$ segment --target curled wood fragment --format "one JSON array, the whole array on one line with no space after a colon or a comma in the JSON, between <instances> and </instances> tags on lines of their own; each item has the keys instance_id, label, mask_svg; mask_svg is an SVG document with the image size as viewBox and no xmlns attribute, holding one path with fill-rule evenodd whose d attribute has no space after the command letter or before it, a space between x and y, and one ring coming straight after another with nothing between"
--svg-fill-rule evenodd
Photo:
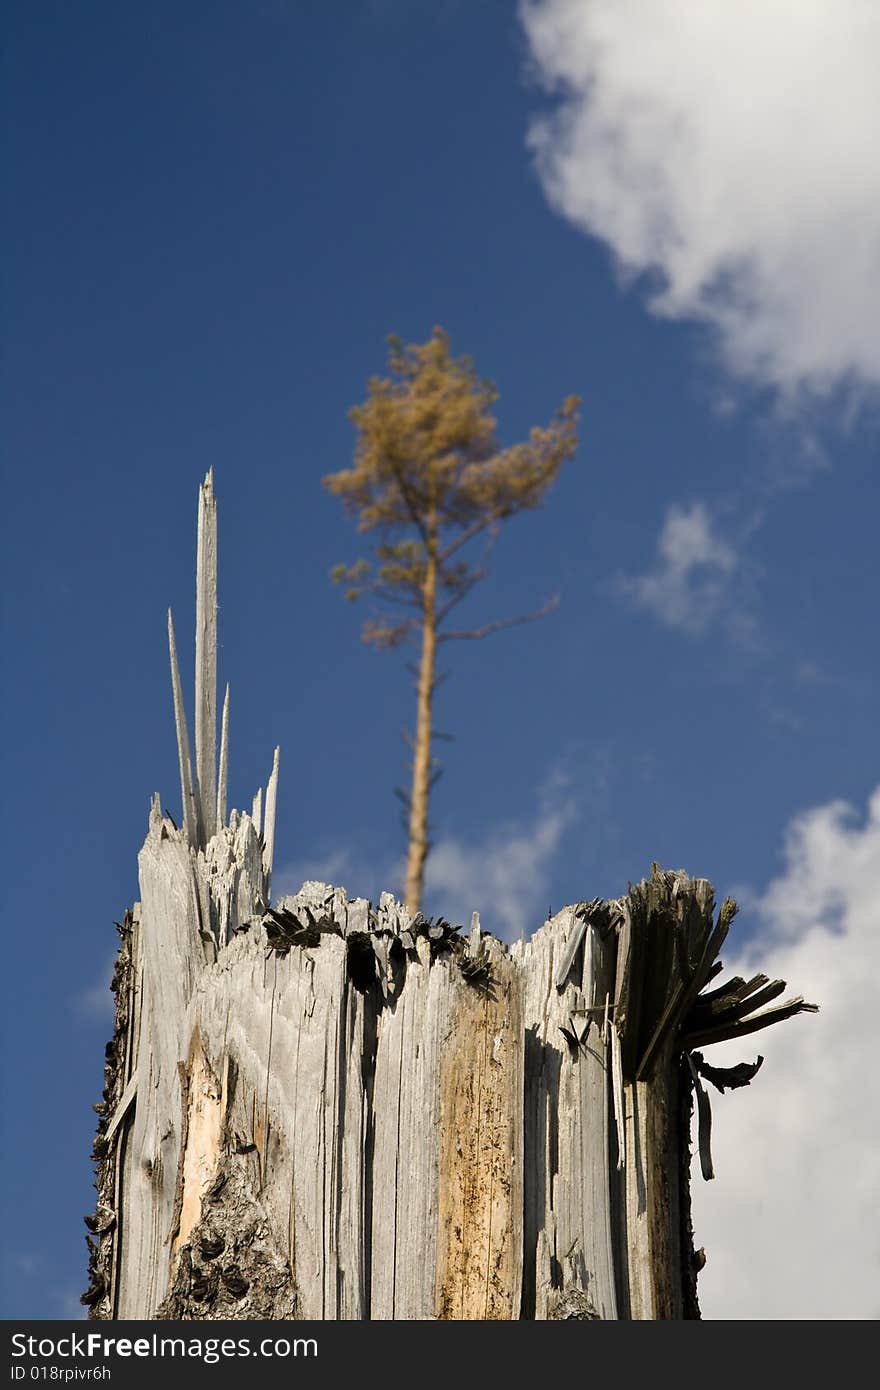
<instances>
[{"instance_id":1,"label":"curled wood fragment","mask_svg":"<svg viewBox=\"0 0 880 1390\"><path fill-rule=\"evenodd\" d=\"M736 1089L749 1085L763 1064L764 1058L759 1055L754 1063L741 1063L729 1068L714 1067L704 1061L701 1053L695 1052L689 1056L697 1072L714 1086L722 1095L726 1089Z\"/></svg>"},{"instance_id":2,"label":"curled wood fragment","mask_svg":"<svg viewBox=\"0 0 880 1390\"><path fill-rule=\"evenodd\" d=\"M702 1084L699 1073L691 1055L689 1053L687 1058L696 1094L698 1115L698 1148L702 1175L705 1181L711 1180L715 1177L711 1153L711 1108L709 1098Z\"/></svg>"}]
</instances>

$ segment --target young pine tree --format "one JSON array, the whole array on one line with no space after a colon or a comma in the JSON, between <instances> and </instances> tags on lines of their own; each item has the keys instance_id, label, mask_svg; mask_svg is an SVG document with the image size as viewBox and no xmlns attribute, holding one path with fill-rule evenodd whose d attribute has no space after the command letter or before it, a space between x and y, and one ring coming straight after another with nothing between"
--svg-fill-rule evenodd
<instances>
[{"instance_id":1,"label":"young pine tree","mask_svg":"<svg viewBox=\"0 0 880 1390\"><path fill-rule=\"evenodd\" d=\"M521 511L537 507L577 443L577 397L568 398L549 427L533 429L527 442L499 449L492 407L498 396L492 383L478 378L469 358L452 358L448 336L437 327L424 345L405 345L396 337L389 338L389 377L370 379L366 401L349 412L358 434L353 466L323 478L324 484L357 520L360 532L375 533L374 560L334 568L333 580L344 583L348 599L370 594L381 602L382 612L366 621L362 639L381 648L394 648L410 638L420 639L421 653L417 679L417 710L408 811L408 847L404 899L412 912L420 911L428 850L428 803L434 776L433 711L438 643L481 638L504 627L544 615L552 604L535 614L494 622L472 630L451 630L445 625L451 613L486 574L485 561L503 521ZM465 549L480 536L485 542L478 561L466 559Z\"/></svg>"}]
</instances>

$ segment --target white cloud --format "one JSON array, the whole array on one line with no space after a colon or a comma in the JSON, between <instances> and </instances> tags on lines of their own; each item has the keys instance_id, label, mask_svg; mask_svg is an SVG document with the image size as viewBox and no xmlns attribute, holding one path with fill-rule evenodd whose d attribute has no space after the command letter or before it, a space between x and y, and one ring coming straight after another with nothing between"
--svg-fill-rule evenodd
<instances>
[{"instance_id":1,"label":"white cloud","mask_svg":"<svg viewBox=\"0 0 880 1390\"><path fill-rule=\"evenodd\" d=\"M880 50L880 6L865 0L554 0L521 0L520 13L538 74L558 98L553 113L532 122L529 139L546 194L560 213L610 246L625 274L652 274L650 307L659 314L712 325L727 363L736 372L782 388L824 390L846 379L878 386L880 375L880 163L876 151L880 109L877 57Z\"/></svg>"},{"instance_id":2,"label":"white cloud","mask_svg":"<svg viewBox=\"0 0 880 1390\"><path fill-rule=\"evenodd\" d=\"M77 993L73 1001L77 1013L81 1016L97 1023L110 1023L114 1017L115 1001L110 988L114 972L116 955L109 958L99 976L94 982Z\"/></svg>"},{"instance_id":3,"label":"white cloud","mask_svg":"<svg viewBox=\"0 0 880 1390\"><path fill-rule=\"evenodd\" d=\"M700 501L685 508L672 505L667 512L657 544L658 562L655 568L639 576L624 576L619 585L636 605L649 611L667 626L695 634L703 633L712 621L723 613L729 623L745 624L746 616L733 601L729 581L738 567L738 557L732 546L718 535L707 507Z\"/></svg>"},{"instance_id":4,"label":"white cloud","mask_svg":"<svg viewBox=\"0 0 880 1390\"><path fill-rule=\"evenodd\" d=\"M551 867L564 834L576 817L576 806L562 774L552 775L541 794L534 818L530 823L516 822L489 832L483 840L465 842L453 836L442 837L434 846L427 860L425 885L426 911L441 911L448 919L468 925L472 910L480 911L482 928L511 941L532 930L543 921L552 895Z\"/></svg>"},{"instance_id":5,"label":"white cloud","mask_svg":"<svg viewBox=\"0 0 880 1390\"><path fill-rule=\"evenodd\" d=\"M551 869L564 835L577 818L578 812L565 772L553 770L539 791L533 819L519 819L494 827L481 838L466 841L453 834L442 834L433 844L426 860L423 911L468 926L472 911L480 911L482 928L510 940L532 932L544 919L553 895ZM401 858L377 867L346 848L289 863L273 876L273 900L297 892L307 878L346 887L350 896L366 896L376 903L382 891L391 891L401 900L405 875L405 860ZM603 775L601 755L592 774L594 785L601 786Z\"/></svg>"},{"instance_id":6,"label":"white cloud","mask_svg":"<svg viewBox=\"0 0 880 1390\"><path fill-rule=\"evenodd\" d=\"M880 935L880 787L873 794L863 826L847 804L837 801L811 810L793 822L786 839L784 869L754 904L765 928L729 965L738 975L760 971L787 979L792 991L820 1004L821 1012L785 1022L740 1043L725 1043L708 1050L708 1060L723 1064L765 1055L765 1065L748 1090L713 1098L713 1151L717 1180L704 1185L695 1166L693 1190L696 1244L706 1246L709 1261L699 1280L704 1317L752 1319L855 1319L880 1317L880 1236L875 1219L880 1193L877 1158L880 1141L880 1084L875 1060L880 1052L880 1017L876 997L876 965Z\"/></svg>"}]
</instances>

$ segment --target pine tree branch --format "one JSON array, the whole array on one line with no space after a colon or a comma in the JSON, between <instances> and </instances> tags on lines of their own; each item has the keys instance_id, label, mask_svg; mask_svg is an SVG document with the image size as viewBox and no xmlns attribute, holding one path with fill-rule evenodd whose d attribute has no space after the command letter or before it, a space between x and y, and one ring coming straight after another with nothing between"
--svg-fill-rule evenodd
<instances>
[{"instance_id":1,"label":"pine tree branch","mask_svg":"<svg viewBox=\"0 0 880 1390\"><path fill-rule=\"evenodd\" d=\"M438 627L446 617L470 592L477 583L486 577L486 571L482 568L475 571L462 585L458 592L452 596L449 600L438 609L436 620Z\"/></svg>"},{"instance_id":2,"label":"pine tree branch","mask_svg":"<svg viewBox=\"0 0 880 1390\"><path fill-rule=\"evenodd\" d=\"M453 640L480 640L491 633L515 626L537 621L556 609L559 605L560 599L558 595L552 598L539 610L533 613L491 623L477 629L444 633L438 634L438 642Z\"/></svg>"},{"instance_id":3,"label":"pine tree branch","mask_svg":"<svg viewBox=\"0 0 880 1390\"><path fill-rule=\"evenodd\" d=\"M483 548L482 556L479 563L473 570L470 576L463 582L459 591L453 595L439 610L437 616L438 627L453 608L465 598L476 584L486 577L488 572L487 565L498 539L500 532L498 525L490 521L489 526L490 533Z\"/></svg>"},{"instance_id":4,"label":"pine tree branch","mask_svg":"<svg viewBox=\"0 0 880 1390\"><path fill-rule=\"evenodd\" d=\"M394 591L382 584L374 584L367 590L381 602L397 607L408 608L413 608L423 612L423 602L419 593L406 594Z\"/></svg>"},{"instance_id":5,"label":"pine tree branch","mask_svg":"<svg viewBox=\"0 0 880 1390\"><path fill-rule=\"evenodd\" d=\"M425 546L429 545L429 532L413 500L409 489L404 477L401 465L389 460L402 496L413 523L421 536Z\"/></svg>"},{"instance_id":6,"label":"pine tree branch","mask_svg":"<svg viewBox=\"0 0 880 1390\"><path fill-rule=\"evenodd\" d=\"M488 527L497 525L498 519L494 514L477 520L446 546L438 556L438 562L441 567L463 546Z\"/></svg>"}]
</instances>

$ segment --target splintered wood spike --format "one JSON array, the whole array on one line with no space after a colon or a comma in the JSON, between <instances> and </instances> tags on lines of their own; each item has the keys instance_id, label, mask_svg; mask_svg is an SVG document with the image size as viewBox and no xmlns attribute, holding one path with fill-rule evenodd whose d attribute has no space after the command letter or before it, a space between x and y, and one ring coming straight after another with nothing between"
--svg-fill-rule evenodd
<instances>
[{"instance_id":1,"label":"splintered wood spike","mask_svg":"<svg viewBox=\"0 0 880 1390\"><path fill-rule=\"evenodd\" d=\"M217 591L217 515L213 484L213 470L209 468L199 493L196 594L195 686L195 739L196 781L198 790L200 843L204 844L213 833L217 822L216 755Z\"/></svg>"},{"instance_id":2,"label":"splintered wood spike","mask_svg":"<svg viewBox=\"0 0 880 1390\"><path fill-rule=\"evenodd\" d=\"M224 828L226 819L226 807L228 780L228 743L230 686L226 684L222 715L218 783L216 829L218 833Z\"/></svg>"},{"instance_id":3,"label":"splintered wood spike","mask_svg":"<svg viewBox=\"0 0 880 1390\"><path fill-rule=\"evenodd\" d=\"M173 701L175 719L184 826L190 843L194 848L198 842L198 806L193 782L188 734L177 655L172 613L169 607L168 614L168 632Z\"/></svg>"}]
</instances>

